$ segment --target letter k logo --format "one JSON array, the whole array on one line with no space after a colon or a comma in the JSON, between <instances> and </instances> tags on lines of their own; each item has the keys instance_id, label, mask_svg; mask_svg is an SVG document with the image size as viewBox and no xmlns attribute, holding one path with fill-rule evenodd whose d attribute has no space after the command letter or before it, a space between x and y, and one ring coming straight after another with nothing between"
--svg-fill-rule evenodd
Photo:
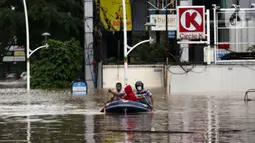
<instances>
[{"instance_id":1,"label":"letter k logo","mask_svg":"<svg viewBox=\"0 0 255 143\"><path fill-rule=\"evenodd\" d=\"M194 12L192 14L188 12L187 12L185 16L186 16L186 27L189 28L191 27L191 23L194 27L200 27L200 26L195 20L195 19L197 15L197 14L198 13Z\"/></svg>"},{"instance_id":2,"label":"letter k logo","mask_svg":"<svg viewBox=\"0 0 255 143\"><path fill-rule=\"evenodd\" d=\"M195 9L186 9L184 8L179 10L179 20L180 32L203 32L204 30L204 24L203 22L204 18L204 14L203 9L193 8Z\"/></svg>"}]
</instances>

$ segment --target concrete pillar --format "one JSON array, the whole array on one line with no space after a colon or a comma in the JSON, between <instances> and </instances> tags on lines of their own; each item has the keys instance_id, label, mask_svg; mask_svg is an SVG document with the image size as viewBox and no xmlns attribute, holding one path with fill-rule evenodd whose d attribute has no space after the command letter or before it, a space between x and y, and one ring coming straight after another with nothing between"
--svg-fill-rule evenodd
<instances>
[{"instance_id":1,"label":"concrete pillar","mask_svg":"<svg viewBox=\"0 0 255 143\"><path fill-rule=\"evenodd\" d=\"M190 61L189 60L189 44L181 44L180 46L182 50L183 48L183 51L181 57L181 61L186 62ZM179 5L182 6L192 6L192 0L180 0L180 1ZM187 40L182 40L185 41L189 41Z\"/></svg>"},{"instance_id":2,"label":"concrete pillar","mask_svg":"<svg viewBox=\"0 0 255 143\"><path fill-rule=\"evenodd\" d=\"M84 39L85 43L84 43L85 67L85 79L88 85L88 88L95 88L95 77L93 69L94 54L93 47L93 28L94 30L93 21L93 0L84 0Z\"/></svg>"}]
</instances>

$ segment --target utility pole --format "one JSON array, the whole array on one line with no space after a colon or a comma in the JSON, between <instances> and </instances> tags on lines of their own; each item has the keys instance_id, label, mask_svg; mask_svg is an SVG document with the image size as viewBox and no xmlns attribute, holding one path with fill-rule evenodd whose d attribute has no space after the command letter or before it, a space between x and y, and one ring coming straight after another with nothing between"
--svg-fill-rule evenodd
<instances>
[{"instance_id":1,"label":"utility pole","mask_svg":"<svg viewBox=\"0 0 255 143\"><path fill-rule=\"evenodd\" d=\"M167 71L168 67L168 46L169 48L168 41L168 10L167 10L168 8L167 3L168 5L167 0L165 0L165 22L166 26L165 37L165 75L164 80L165 78L164 83L164 87L167 89L166 87L169 85L167 85L168 75L168 69Z\"/></svg>"},{"instance_id":2,"label":"utility pole","mask_svg":"<svg viewBox=\"0 0 255 143\"><path fill-rule=\"evenodd\" d=\"M92 66L97 66L93 68L95 69L94 73L95 71L95 87L98 88L98 79L101 79L101 75L97 74L102 72L98 71L100 70L99 65L100 67L99 63L103 60L102 59L101 47L102 35L100 27L101 26L100 23L100 0L98 0L96 8L96 15L95 22L95 26L94 30L95 34L94 40L96 44L95 43L94 51L95 55L94 59L96 63Z\"/></svg>"},{"instance_id":3,"label":"utility pole","mask_svg":"<svg viewBox=\"0 0 255 143\"><path fill-rule=\"evenodd\" d=\"M165 80L164 80L165 82L164 83L166 91L166 93L169 93L170 91L169 82L168 67L168 61L169 59L168 60L169 50L169 45L168 30L168 14L172 14L172 11L168 13L168 8L170 4L171 9L172 8L173 8L176 1L172 0L171 0L169 4L168 4L167 2L169 1L165 0L165 15L166 23L165 21L166 25L165 38L165 71L164 69L165 75Z\"/></svg>"},{"instance_id":4,"label":"utility pole","mask_svg":"<svg viewBox=\"0 0 255 143\"><path fill-rule=\"evenodd\" d=\"M168 58L169 46L168 31L168 14L172 14L172 10L171 12L169 11L168 10L169 5L168 2L167 4L168 0L165 0L165 13L166 11L165 16L166 21L165 24L166 22L165 40L166 40L165 43L165 64L168 65ZM174 4L175 2L176 1L172 0L170 2L170 7L173 8L174 8Z\"/></svg>"},{"instance_id":5,"label":"utility pole","mask_svg":"<svg viewBox=\"0 0 255 143\"><path fill-rule=\"evenodd\" d=\"M166 21L165 19L166 26L165 37L165 63L167 66L168 62L167 64L168 60L168 49L169 45L168 44L168 13L167 6L168 8L167 3L168 5L167 0L165 0L165 6L166 4L165 11L165 17Z\"/></svg>"},{"instance_id":6,"label":"utility pole","mask_svg":"<svg viewBox=\"0 0 255 143\"><path fill-rule=\"evenodd\" d=\"M140 42L131 47L128 45L127 40L127 24L126 11L126 7L125 0L122 0L123 12L123 36L124 52L124 77L125 85L129 84L128 83L128 76L127 72L128 68L128 63L127 58L128 60L128 54L134 49L141 44L149 42L151 42L149 43L153 42L153 38L152 40L151 37L147 40L140 41ZM153 23L146 23L145 26L155 26L155 24ZM129 52L128 50L129 48Z\"/></svg>"}]
</instances>

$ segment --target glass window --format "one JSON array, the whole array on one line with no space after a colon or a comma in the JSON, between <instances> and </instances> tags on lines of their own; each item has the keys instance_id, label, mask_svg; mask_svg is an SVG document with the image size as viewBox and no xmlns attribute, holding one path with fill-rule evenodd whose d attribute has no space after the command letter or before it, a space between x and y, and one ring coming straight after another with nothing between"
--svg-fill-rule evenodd
<instances>
[{"instance_id":1,"label":"glass window","mask_svg":"<svg viewBox=\"0 0 255 143\"><path fill-rule=\"evenodd\" d=\"M155 6L159 8L163 8L164 7L170 3L173 3L174 6L176 0L148 0L148 2L149 2ZM150 5L149 8L154 8L154 7Z\"/></svg>"}]
</instances>

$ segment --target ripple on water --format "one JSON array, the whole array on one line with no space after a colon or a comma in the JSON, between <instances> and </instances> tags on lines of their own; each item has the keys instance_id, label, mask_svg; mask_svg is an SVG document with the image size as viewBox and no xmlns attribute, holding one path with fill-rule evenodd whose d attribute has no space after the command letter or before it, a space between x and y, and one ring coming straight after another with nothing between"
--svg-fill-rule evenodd
<instances>
[{"instance_id":1,"label":"ripple on water","mask_svg":"<svg viewBox=\"0 0 255 143\"><path fill-rule=\"evenodd\" d=\"M153 113L126 115L109 115L99 112L107 98L107 92L101 91L90 93L85 97L71 97L69 91L57 92L53 92L31 91L30 95L27 94L25 89L0 89L0 121L1 129L0 140L12 140L16 142L20 140L29 139L33 142L52 142L57 141L82 142L86 141L91 143L100 142L158 142L162 143L167 142L226 142L232 143L245 142L253 142L255 139L254 135L255 131L254 123L255 125L255 102L244 103L241 96L229 96L217 95L213 96L182 95L172 95L168 97L160 92L152 90L155 100L155 104ZM190 134L181 134L161 133L165 131L190 131L196 133ZM134 130L139 132L116 132L108 131L109 129L123 131L130 130Z\"/></svg>"}]
</instances>

